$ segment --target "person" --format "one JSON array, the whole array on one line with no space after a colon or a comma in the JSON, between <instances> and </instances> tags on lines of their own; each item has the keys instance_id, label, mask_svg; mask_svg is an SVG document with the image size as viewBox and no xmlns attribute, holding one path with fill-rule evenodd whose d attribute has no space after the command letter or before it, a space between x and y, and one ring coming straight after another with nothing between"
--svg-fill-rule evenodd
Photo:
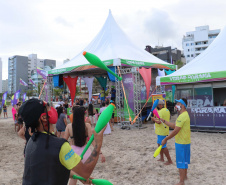
<instances>
[{"instance_id":1,"label":"person","mask_svg":"<svg viewBox=\"0 0 226 185\"><path fill-rule=\"evenodd\" d=\"M12 113L14 122L15 122L15 116L17 113L16 109L16 105L13 105L12 109Z\"/></svg>"},{"instance_id":2,"label":"person","mask_svg":"<svg viewBox=\"0 0 226 185\"><path fill-rule=\"evenodd\" d=\"M80 106L81 107L74 107L73 110L73 120L72 124L68 124L68 125L65 132L64 139L68 140L70 136L70 144L72 148L76 154L81 155L88 141L92 134L91 128L90 124L85 122L85 108ZM85 163L90 155L92 150L88 149L83 158L82 162ZM77 181L77 180L72 179L69 181L69 185L75 185ZM101 151L100 153L101 161L104 162L105 162L105 158ZM95 146L95 142L91 143Z\"/></svg>"},{"instance_id":3,"label":"person","mask_svg":"<svg viewBox=\"0 0 226 185\"><path fill-rule=\"evenodd\" d=\"M58 113L58 119L56 125L57 133L57 137L63 137L65 132L65 129L67 125L67 123L66 110L64 109L60 109Z\"/></svg>"},{"instance_id":4,"label":"person","mask_svg":"<svg viewBox=\"0 0 226 185\"><path fill-rule=\"evenodd\" d=\"M2 108L2 104L0 104L0 116L1 118Z\"/></svg>"},{"instance_id":5,"label":"person","mask_svg":"<svg viewBox=\"0 0 226 185\"><path fill-rule=\"evenodd\" d=\"M7 107L5 103L3 106L4 119L6 116L8 119L7 111Z\"/></svg>"},{"instance_id":6,"label":"person","mask_svg":"<svg viewBox=\"0 0 226 185\"><path fill-rule=\"evenodd\" d=\"M92 104L89 104L88 112L89 118L91 122L91 127L94 123L94 122L95 116L94 118L95 113L95 109L94 109Z\"/></svg>"},{"instance_id":7,"label":"person","mask_svg":"<svg viewBox=\"0 0 226 185\"><path fill-rule=\"evenodd\" d=\"M105 100L105 91L103 87L102 90L100 92L100 98L102 104Z\"/></svg>"},{"instance_id":8,"label":"person","mask_svg":"<svg viewBox=\"0 0 226 185\"><path fill-rule=\"evenodd\" d=\"M94 128L98 120L100 114L99 113L98 109L96 109L95 113L95 117Z\"/></svg>"},{"instance_id":9,"label":"person","mask_svg":"<svg viewBox=\"0 0 226 185\"><path fill-rule=\"evenodd\" d=\"M180 182L176 185L184 185L184 182L187 178L187 174L188 164L190 164L190 145L191 141L190 134L191 136L190 125L190 118L188 113L186 109L187 107L187 99L183 98L179 100L175 100L177 104L176 103L176 108L179 113L179 115L176 121L176 123L172 123L161 118L159 119L162 121L167 125L174 129L162 142L162 145L165 145L167 141L175 136L175 141L176 159L176 163L177 167L179 170L180 178Z\"/></svg>"},{"instance_id":10,"label":"person","mask_svg":"<svg viewBox=\"0 0 226 185\"><path fill-rule=\"evenodd\" d=\"M226 98L223 103L223 106L226 106Z\"/></svg>"},{"instance_id":11,"label":"person","mask_svg":"<svg viewBox=\"0 0 226 185\"><path fill-rule=\"evenodd\" d=\"M91 154L85 163L81 163L81 157L76 154L73 150L69 144L65 139L57 137L50 132L53 130L53 124L56 124L57 120L57 113L55 109L51 107L45 102L34 98L26 101L20 108L20 113L25 123L25 127L30 127L32 132L34 132L32 136L29 140L26 147L25 154L25 159L23 179L23 185L27 185L34 184L38 185L49 184L54 184L67 185L69 178L72 178L75 173L87 179L86 183L91 184L90 176L95 167L98 160L103 140L103 130L97 133L93 130L95 144L94 148Z\"/></svg>"},{"instance_id":12,"label":"person","mask_svg":"<svg viewBox=\"0 0 226 185\"><path fill-rule=\"evenodd\" d=\"M157 142L158 146L160 146L162 142L162 140L168 136L169 134L169 127L167 125L163 125L160 120L158 120L154 118L151 119L155 122L155 133L157 136ZM161 118L167 121L170 121L170 113L168 109L163 107L165 106L165 104L164 100L159 99L158 108L159 109L158 113L160 117ZM168 161L165 163L163 164L168 165L172 164L172 162L166 143L162 148L162 149L160 153L160 159L157 161L161 161L164 162L164 155L165 155Z\"/></svg>"},{"instance_id":13,"label":"person","mask_svg":"<svg viewBox=\"0 0 226 185\"><path fill-rule=\"evenodd\" d=\"M79 105L82 106L83 106L84 100L81 98L79 102Z\"/></svg>"},{"instance_id":14,"label":"person","mask_svg":"<svg viewBox=\"0 0 226 185\"><path fill-rule=\"evenodd\" d=\"M83 103L84 107L88 107L88 99L84 99L84 105Z\"/></svg>"},{"instance_id":15,"label":"person","mask_svg":"<svg viewBox=\"0 0 226 185\"><path fill-rule=\"evenodd\" d=\"M79 100L80 99L76 99L76 103L75 101L76 105L80 105Z\"/></svg>"},{"instance_id":16,"label":"person","mask_svg":"<svg viewBox=\"0 0 226 185\"><path fill-rule=\"evenodd\" d=\"M15 121L14 119L15 127L15 132L18 132L19 130L18 118L18 114L16 114L14 115ZM17 129L17 127L18 127L18 128Z\"/></svg>"},{"instance_id":17,"label":"person","mask_svg":"<svg viewBox=\"0 0 226 185\"><path fill-rule=\"evenodd\" d=\"M111 92L111 100L115 102L116 92L116 91L113 85L111 88L110 94Z\"/></svg>"},{"instance_id":18,"label":"person","mask_svg":"<svg viewBox=\"0 0 226 185\"><path fill-rule=\"evenodd\" d=\"M111 127L108 121L107 125L106 130L105 128L104 135L112 134L111 133ZM104 101L102 104L102 108L100 108L100 115L107 107L107 103L106 105Z\"/></svg>"},{"instance_id":19,"label":"person","mask_svg":"<svg viewBox=\"0 0 226 185\"><path fill-rule=\"evenodd\" d=\"M67 109L69 106L68 101L66 100L63 106L66 111L67 111Z\"/></svg>"}]
</instances>

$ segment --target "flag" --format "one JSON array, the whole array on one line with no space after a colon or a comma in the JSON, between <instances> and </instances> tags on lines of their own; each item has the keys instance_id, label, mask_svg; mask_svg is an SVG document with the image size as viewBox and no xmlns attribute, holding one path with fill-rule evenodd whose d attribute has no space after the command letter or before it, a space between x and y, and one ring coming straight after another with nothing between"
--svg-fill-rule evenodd
<instances>
[{"instance_id":1,"label":"flag","mask_svg":"<svg viewBox=\"0 0 226 185\"><path fill-rule=\"evenodd\" d=\"M25 102L26 96L26 91L23 95L23 102Z\"/></svg>"},{"instance_id":2,"label":"flag","mask_svg":"<svg viewBox=\"0 0 226 185\"><path fill-rule=\"evenodd\" d=\"M36 88L37 86L31 78L29 80Z\"/></svg>"},{"instance_id":3,"label":"flag","mask_svg":"<svg viewBox=\"0 0 226 185\"><path fill-rule=\"evenodd\" d=\"M13 105L14 96L14 94L11 98L11 104L13 107L14 103Z\"/></svg>"},{"instance_id":4,"label":"flag","mask_svg":"<svg viewBox=\"0 0 226 185\"><path fill-rule=\"evenodd\" d=\"M20 90L19 90L15 92L13 101L13 105L17 104L19 100Z\"/></svg>"},{"instance_id":5,"label":"flag","mask_svg":"<svg viewBox=\"0 0 226 185\"><path fill-rule=\"evenodd\" d=\"M6 101L8 91L7 91L3 94L2 101L2 107L5 103L5 99Z\"/></svg>"},{"instance_id":6,"label":"flag","mask_svg":"<svg viewBox=\"0 0 226 185\"><path fill-rule=\"evenodd\" d=\"M37 68L37 73L42 76L43 79L47 79L47 75L46 71L38 67Z\"/></svg>"},{"instance_id":7,"label":"flag","mask_svg":"<svg viewBox=\"0 0 226 185\"><path fill-rule=\"evenodd\" d=\"M20 78L20 84L24 86L28 86L29 85Z\"/></svg>"}]
</instances>

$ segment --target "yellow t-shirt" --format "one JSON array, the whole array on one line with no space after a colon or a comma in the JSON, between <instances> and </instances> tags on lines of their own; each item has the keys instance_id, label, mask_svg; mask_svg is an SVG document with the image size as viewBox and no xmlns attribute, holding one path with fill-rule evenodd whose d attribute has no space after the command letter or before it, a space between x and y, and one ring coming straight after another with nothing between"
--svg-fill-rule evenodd
<instances>
[{"instance_id":1,"label":"yellow t-shirt","mask_svg":"<svg viewBox=\"0 0 226 185\"><path fill-rule=\"evenodd\" d=\"M165 125L164 127L162 123L160 124L155 123L155 133L158 135L166 136L169 135L169 128L165 123ZM162 109L158 111L158 113L160 117L161 118L167 121L170 121L170 113L168 109L166 108L162 108ZM166 129L165 127L166 125Z\"/></svg>"},{"instance_id":2,"label":"yellow t-shirt","mask_svg":"<svg viewBox=\"0 0 226 185\"><path fill-rule=\"evenodd\" d=\"M179 144L189 144L191 143L190 134L191 134L190 127L190 119L189 115L187 111L186 111L179 115L179 116L176 121L176 125L177 127L181 127L181 129L175 137L175 142Z\"/></svg>"},{"instance_id":3,"label":"yellow t-shirt","mask_svg":"<svg viewBox=\"0 0 226 185\"><path fill-rule=\"evenodd\" d=\"M62 165L64 166L69 170L73 169L81 160L81 157L75 153L73 149L71 147L68 142L65 142L62 146L59 154L59 158Z\"/></svg>"},{"instance_id":4,"label":"yellow t-shirt","mask_svg":"<svg viewBox=\"0 0 226 185\"><path fill-rule=\"evenodd\" d=\"M73 169L81 160L81 157L74 152L74 150L73 150L68 142L65 142L61 147L59 155L59 157L61 164L67 168L69 170ZM46 134L48 133L46 132L41 132Z\"/></svg>"}]
</instances>

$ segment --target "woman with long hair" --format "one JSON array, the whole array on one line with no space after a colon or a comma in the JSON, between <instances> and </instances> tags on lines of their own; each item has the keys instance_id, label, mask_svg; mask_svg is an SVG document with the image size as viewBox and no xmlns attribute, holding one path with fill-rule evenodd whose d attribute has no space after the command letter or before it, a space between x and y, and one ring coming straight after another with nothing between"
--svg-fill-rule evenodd
<instances>
[{"instance_id":1,"label":"woman with long hair","mask_svg":"<svg viewBox=\"0 0 226 185\"><path fill-rule=\"evenodd\" d=\"M68 140L70 136L70 144L72 148L76 154L81 155L81 154L85 147L88 141L92 134L91 126L90 124L85 122L85 108L83 107L82 107L77 106L73 107L73 123L67 125L64 136L64 139ZM84 164L87 159L88 159L91 154L91 152L90 147L85 154L82 161ZM70 179L69 185L75 185L77 182L78 181L74 179ZM100 153L101 161L101 162L105 162L105 158L101 151ZM93 146L95 146L95 144L93 141Z\"/></svg>"},{"instance_id":2,"label":"woman with long hair","mask_svg":"<svg viewBox=\"0 0 226 185\"><path fill-rule=\"evenodd\" d=\"M95 116L94 118L95 114L95 109L94 109L92 104L90 103L88 108L88 112L89 118L91 121L91 127L93 125L95 121L94 122Z\"/></svg>"}]
</instances>

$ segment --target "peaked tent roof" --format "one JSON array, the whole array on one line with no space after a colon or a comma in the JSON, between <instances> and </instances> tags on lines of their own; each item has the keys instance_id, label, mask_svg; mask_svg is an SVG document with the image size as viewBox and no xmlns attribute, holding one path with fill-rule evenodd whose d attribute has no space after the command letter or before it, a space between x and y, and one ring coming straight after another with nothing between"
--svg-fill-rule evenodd
<instances>
[{"instance_id":1,"label":"peaked tent roof","mask_svg":"<svg viewBox=\"0 0 226 185\"><path fill-rule=\"evenodd\" d=\"M161 85L177 84L192 83L198 82L219 81L226 80L226 59L225 55L226 49L226 26L220 33L217 37L209 46L206 50L190 62L180 69L170 75L169 75L165 77L160 77L160 81Z\"/></svg>"},{"instance_id":2,"label":"peaked tent roof","mask_svg":"<svg viewBox=\"0 0 226 185\"><path fill-rule=\"evenodd\" d=\"M158 68L175 69L175 65L172 65L159 59L146 51L139 48L132 43L124 32L123 32L114 19L110 11L107 19L101 30L89 45L76 56L68 62L48 72L50 76L51 75L63 73L68 73L72 71L80 71L96 67L91 65L85 58L82 54L83 51L87 51L96 55L107 65L112 65L114 60L121 59L121 65L138 66L148 66Z\"/></svg>"}]
</instances>

